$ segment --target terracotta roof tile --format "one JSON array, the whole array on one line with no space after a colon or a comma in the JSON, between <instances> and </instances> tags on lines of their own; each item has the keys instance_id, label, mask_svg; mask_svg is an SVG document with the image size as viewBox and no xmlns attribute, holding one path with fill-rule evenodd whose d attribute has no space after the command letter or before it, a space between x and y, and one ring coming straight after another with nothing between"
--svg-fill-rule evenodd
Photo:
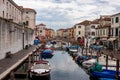
<instances>
[{"instance_id":1,"label":"terracotta roof tile","mask_svg":"<svg viewBox=\"0 0 120 80\"><path fill-rule=\"evenodd\" d=\"M41 23L37 26L47 26L45 24Z\"/></svg>"},{"instance_id":2,"label":"terracotta roof tile","mask_svg":"<svg viewBox=\"0 0 120 80\"><path fill-rule=\"evenodd\" d=\"M88 20L84 20L86 21L81 22L75 25L85 25L85 26L90 24L92 22Z\"/></svg>"}]
</instances>

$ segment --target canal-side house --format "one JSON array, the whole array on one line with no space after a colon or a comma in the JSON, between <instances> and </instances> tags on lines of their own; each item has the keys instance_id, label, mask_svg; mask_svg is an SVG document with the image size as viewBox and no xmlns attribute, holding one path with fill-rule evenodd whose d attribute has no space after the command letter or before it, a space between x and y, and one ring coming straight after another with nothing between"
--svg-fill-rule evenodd
<instances>
[{"instance_id":1,"label":"canal-side house","mask_svg":"<svg viewBox=\"0 0 120 80\"><path fill-rule=\"evenodd\" d=\"M51 38L55 38L55 31L52 29L50 29L50 34L51 32L50 36Z\"/></svg>"},{"instance_id":2,"label":"canal-side house","mask_svg":"<svg viewBox=\"0 0 120 80\"><path fill-rule=\"evenodd\" d=\"M69 30L69 36L70 40L74 40L74 27L71 27Z\"/></svg>"},{"instance_id":3,"label":"canal-side house","mask_svg":"<svg viewBox=\"0 0 120 80\"><path fill-rule=\"evenodd\" d=\"M24 8L22 8L16 4L13 0L0 0L0 59L2 59L6 57L7 52L13 53L12 54L17 52L22 49L24 49L27 44L33 44L33 42L31 41L33 38L33 28L30 28L31 29L26 28L24 24L22 23L26 23L22 21L24 20L23 14L26 9ZM34 25L36 24L32 24L35 22L35 10L34 11L33 17L34 15L33 23L29 25L32 25L32 27L36 26ZM28 12L30 12L29 10Z\"/></svg>"},{"instance_id":4,"label":"canal-side house","mask_svg":"<svg viewBox=\"0 0 120 80\"><path fill-rule=\"evenodd\" d=\"M69 35L70 31L69 33L69 28L65 29L64 28L63 35L64 40L65 39L69 39Z\"/></svg>"},{"instance_id":5,"label":"canal-side house","mask_svg":"<svg viewBox=\"0 0 120 80\"><path fill-rule=\"evenodd\" d=\"M88 25L86 33L87 32L89 34L85 34L92 39L95 37L96 37L96 29L99 25L99 19L96 19L92 21L91 20L90 25Z\"/></svg>"},{"instance_id":6,"label":"canal-side house","mask_svg":"<svg viewBox=\"0 0 120 80\"><path fill-rule=\"evenodd\" d=\"M44 38L45 40L45 31L46 25L42 23L38 24L40 25L36 25L37 31L37 36L35 36L41 40L39 41L43 41Z\"/></svg>"},{"instance_id":7,"label":"canal-side house","mask_svg":"<svg viewBox=\"0 0 120 80\"><path fill-rule=\"evenodd\" d=\"M83 21L74 25L74 36L77 41L78 36L79 37L85 37L85 32L86 34L85 30L86 32L86 26L91 22L87 20L86 20L84 21Z\"/></svg>"},{"instance_id":8,"label":"canal-side house","mask_svg":"<svg viewBox=\"0 0 120 80\"><path fill-rule=\"evenodd\" d=\"M46 28L45 29L45 38L48 39L50 38L51 34L51 33L50 29Z\"/></svg>"},{"instance_id":9,"label":"canal-side house","mask_svg":"<svg viewBox=\"0 0 120 80\"><path fill-rule=\"evenodd\" d=\"M59 38L63 38L63 33L64 29L58 29L57 32L57 37Z\"/></svg>"},{"instance_id":10,"label":"canal-side house","mask_svg":"<svg viewBox=\"0 0 120 80\"><path fill-rule=\"evenodd\" d=\"M118 44L117 43L118 47L119 51L120 49L120 13L116 13L118 14L113 14L111 17L111 30L110 39L116 40L117 38Z\"/></svg>"},{"instance_id":11,"label":"canal-side house","mask_svg":"<svg viewBox=\"0 0 120 80\"><path fill-rule=\"evenodd\" d=\"M45 35L46 39L54 38L55 36L55 31L54 30L49 28L45 28Z\"/></svg>"},{"instance_id":12,"label":"canal-side house","mask_svg":"<svg viewBox=\"0 0 120 80\"><path fill-rule=\"evenodd\" d=\"M107 40L109 38L110 34L111 20L110 15L101 15L99 21L99 25L96 29L96 36L100 37L101 40Z\"/></svg>"},{"instance_id":13,"label":"canal-side house","mask_svg":"<svg viewBox=\"0 0 120 80\"><path fill-rule=\"evenodd\" d=\"M35 35L33 34L34 32L35 23L36 15L36 11L34 9L28 8L24 8L21 6L20 6L22 9L23 10L22 15L22 22L24 26L25 27L28 29L25 29L24 34L26 34L25 39L26 39L25 42L26 40L25 45L33 44L33 40L35 39Z\"/></svg>"}]
</instances>

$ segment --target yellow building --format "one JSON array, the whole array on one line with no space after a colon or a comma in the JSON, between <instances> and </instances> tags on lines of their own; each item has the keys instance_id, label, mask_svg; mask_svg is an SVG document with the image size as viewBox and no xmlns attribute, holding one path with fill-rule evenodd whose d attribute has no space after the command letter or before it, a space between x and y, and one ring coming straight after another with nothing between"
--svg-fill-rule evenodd
<instances>
[{"instance_id":1,"label":"yellow building","mask_svg":"<svg viewBox=\"0 0 120 80\"><path fill-rule=\"evenodd\" d=\"M51 38L54 38L55 36L55 31L52 29L50 29L51 35L50 33Z\"/></svg>"},{"instance_id":2,"label":"yellow building","mask_svg":"<svg viewBox=\"0 0 120 80\"><path fill-rule=\"evenodd\" d=\"M72 39L74 38L74 28L70 28L69 31L69 38Z\"/></svg>"},{"instance_id":3,"label":"yellow building","mask_svg":"<svg viewBox=\"0 0 120 80\"><path fill-rule=\"evenodd\" d=\"M57 37L63 37L63 35L64 29L61 29L57 30Z\"/></svg>"}]
</instances>

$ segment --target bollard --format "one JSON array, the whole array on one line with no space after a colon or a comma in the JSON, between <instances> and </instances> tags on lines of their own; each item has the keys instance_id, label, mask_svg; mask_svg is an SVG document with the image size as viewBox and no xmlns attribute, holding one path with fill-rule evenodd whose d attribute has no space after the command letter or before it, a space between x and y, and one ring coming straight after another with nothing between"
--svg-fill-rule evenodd
<instances>
[{"instance_id":1,"label":"bollard","mask_svg":"<svg viewBox=\"0 0 120 80\"><path fill-rule=\"evenodd\" d=\"M31 60L33 64L34 62L34 50L31 55Z\"/></svg>"},{"instance_id":2,"label":"bollard","mask_svg":"<svg viewBox=\"0 0 120 80\"><path fill-rule=\"evenodd\" d=\"M10 73L10 80L15 80L15 77L13 69Z\"/></svg>"},{"instance_id":3,"label":"bollard","mask_svg":"<svg viewBox=\"0 0 120 80\"><path fill-rule=\"evenodd\" d=\"M108 55L106 55L106 69L108 69Z\"/></svg>"}]
</instances>

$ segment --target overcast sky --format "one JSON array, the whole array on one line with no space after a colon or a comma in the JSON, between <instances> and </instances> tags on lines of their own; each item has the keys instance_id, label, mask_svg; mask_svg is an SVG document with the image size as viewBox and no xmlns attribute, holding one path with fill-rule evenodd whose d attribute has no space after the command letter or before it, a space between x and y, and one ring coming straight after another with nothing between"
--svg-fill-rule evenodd
<instances>
[{"instance_id":1,"label":"overcast sky","mask_svg":"<svg viewBox=\"0 0 120 80\"><path fill-rule=\"evenodd\" d=\"M120 12L120 0L12 0L14 1L20 6L22 6L26 8L27 6L27 8L31 8L35 9L37 13L36 18L36 24L45 23L48 28L52 28L56 30L60 28L64 28L73 27L74 25L75 24L80 22L84 20L92 20L98 18L99 18L100 15L112 15Z\"/></svg>"}]
</instances>

